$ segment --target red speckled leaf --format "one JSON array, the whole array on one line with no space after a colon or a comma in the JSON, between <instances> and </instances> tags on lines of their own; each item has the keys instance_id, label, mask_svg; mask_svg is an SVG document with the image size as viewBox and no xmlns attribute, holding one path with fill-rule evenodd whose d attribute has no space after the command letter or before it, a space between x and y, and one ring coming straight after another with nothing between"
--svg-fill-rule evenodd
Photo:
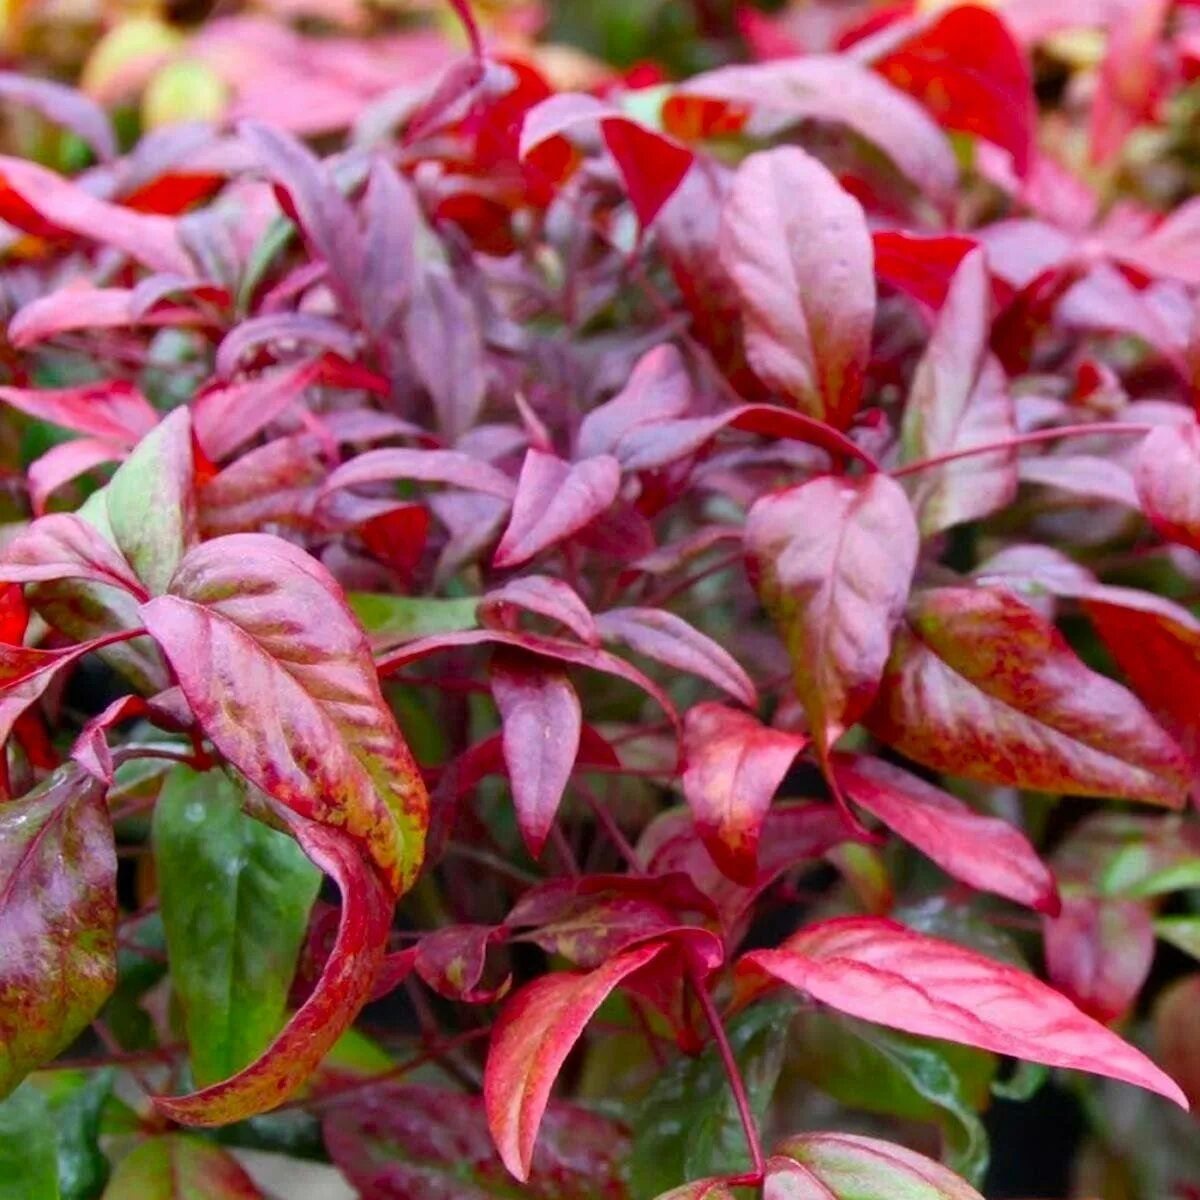
<instances>
[{"instance_id":1,"label":"red speckled leaf","mask_svg":"<svg viewBox=\"0 0 1200 1200\"><path fill-rule=\"evenodd\" d=\"M104 382L57 389L39 389L0 387L0 400L36 419L50 422L75 432L130 448L158 423L158 414L134 385L122 380L109 380Z\"/></svg>"},{"instance_id":2,"label":"red speckled leaf","mask_svg":"<svg viewBox=\"0 0 1200 1200\"><path fill-rule=\"evenodd\" d=\"M918 27L915 33L897 45L890 30L880 35L887 49L882 55L871 55L875 69L898 88L920 101L945 128L974 134L1010 152L1017 175L1027 174L1033 155L1037 113L1029 60L999 15L988 8L969 4L956 6Z\"/></svg>"},{"instance_id":3,"label":"red speckled leaf","mask_svg":"<svg viewBox=\"0 0 1200 1200\"><path fill-rule=\"evenodd\" d=\"M1200 425L1191 423L1184 425L1164 425L1148 435L1138 450L1135 465L1135 484L1145 513L1161 536L1200 551Z\"/></svg>"},{"instance_id":4,"label":"red speckled leaf","mask_svg":"<svg viewBox=\"0 0 1200 1200\"><path fill-rule=\"evenodd\" d=\"M0 1027L0 1097L11 1091L27 1072L50 1060L83 1031L107 998L116 981L116 854L102 789L74 767L66 767L25 797L0 805Z\"/></svg>"},{"instance_id":5,"label":"red speckled leaf","mask_svg":"<svg viewBox=\"0 0 1200 1200\"><path fill-rule=\"evenodd\" d=\"M566 1058L600 1005L624 979L653 960L664 947L659 943L642 946L616 957L589 974L559 973L541 977L509 997L494 1028L484 1077L484 1094L489 1128L504 1165L522 1183L529 1178L538 1131L556 1078Z\"/></svg>"},{"instance_id":6,"label":"red speckled leaf","mask_svg":"<svg viewBox=\"0 0 1200 1200\"><path fill-rule=\"evenodd\" d=\"M939 1163L893 1143L847 1134L809 1133L787 1139L777 1148L777 1155L769 1158L762 1200L983 1200L979 1193L959 1177Z\"/></svg>"},{"instance_id":7,"label":"red speckled leaf","mask_svg":"<svg viewBox=\"0 0 1200 1200\"><path fill-rule=\"evenodd\" d=\"M756 717L712 702L694 706L685 714L683 790L702 841L717 866L736 882L750 887L757 880L759 835L772 800L793 762L808 742L805 737L764 726Z\"/></svg>"},{"instance_id":8,"label":"red speckled leaf","mask_svg":"<svg viewBox=\"0 0 1200 1200\"><path fill-rule=\"evenodd\" d=\"M890 651L892 633L903 612L915 569L919 540L915 517L901 485L878 472L861 480L828 476L761 498L751 509L744 532L748 563L764 604L778 626L792 663L796 690L806 710L818 753L825 758L838 738L871 706Z\"/></svg>"},{"instance_id":9,"label":"red speckled leaf","mask_svg":"<svg viewBox=\"0 0 1200 1200\"><path fill-rule=\"evenodd\" d=\"M757 707L758 693L752 681L741 666L722 646L673 613L662 609L631 607L608 610L595 616L596 627L604 640L622 642L635 652L673 668L693 674L710 682L747 706Z\"/></svg>"},{"instance_id":10,"label":"red speckled leaf","mask_svg":"<svg viewBox=\"0 0 1200 1200\"><path fill-rule=\"evenodd\" d=\"M1046 969L1051 983L1083 1011L1107 1024L1124 1016L1130 1010L1148 976L1155 953L1155 929L1146 903L1122 897L1064 896L1062 912L1057 918L1043 922Z\"/></svg>"},{"instance_id":11,"label":"red speckled leaf","mask_svg":"<svg viewBox=\"0 0 1200 1200\"><path fill-rule=\"evenodd\" d=\"M976 249L966 256L955 275L925 353L916 370L902 422L902 456L905 464L1002 440L1016 434L1014 410L1003 369L988 349L991 292L985 251ZM920 472L913 479L911 492L923 535L929 536L961 522L979 519L1014 500L1018 482L1015 451L999 451L994 454L976 456Z\"/></svg>"},{"instance_id":12,"label":"red speckled leaf","mask_svg":"<svg viewBox=\"0 0 1200 1200\"><path fill-rule=\"evenodd\" d=\"M579 699L564 670L535 657L502 647L494 651L490 666L490 687L502 720L502 744L520 829L530 851L536 858L541 854L575 763L580 743L582 715Z\"/></svg>"},{"instance_id":13,"label":"red speckled leaf","mask_svg":"<svg viewBox=\"0 0 1200 1200\"><path fill-rule=\"evenodd\" d=\"M888 155L914 185L941 199L954 188L958 172L949 141L921 105L849 57L813 54L760 64L719 68L686 81L664 105L664 120L669 130L681 132L690 122L688 108L699 98L736 105L750 112L749 129L753 135L776 131L779 127L814 119L844 125Z\"/></svg>"},{"instance_id":14,"label":"red speckled leaf","mask_svg":"<svg viewBox=\"0 0 1200 1200\"><path fill-rule=\"evenodd\" d=\"M511 518L494 556L493 566L512 567L525 562L577 532L611 507L616 498L620 480L620 466L611 455L600 455L572 464L536 449L530 449L526 455L518 481Z\"/></svg>"},{"instance_id":15,"label":"red speckled leaf","mask_svg":"<svg viewBox=\"0 0 1200 1200\"><path fill-rule=\"evenodd\" d=\"M1007 785L1075 795L1104 795L1181 807L1186 798L1190 772L1181 751L1128 690L1085 667L1053 625L1010 591L946 586L917 593L900 628L877 703L866 721L875 734L907 756L940 771Z\"/></svg>"},{"instance_id":16,"label":"red speckled leaf","mask_svg":"<svg viewBox=\"0 0 1200 1200\"><path fill-rule=\"evenodd\" d=\"M491 1142L482 1098L421 1085L381 1084L331 1108L322 1125L330 1155L365 1200L497 1200L512 1195L512 1183ZM575 1106L553 1102L547 1107L529 1175L520 1193L530 1200L627 1200L621 1168L629 1148L622 1126Z\"/></svg>"},{"instance_id":17,"label":"red speckled leaf","mask_svg":"<svg viewBox=\"0 0 1200 1200\"><path fill-rule=\"evenodd\" d=\"M170 585L170 592L141 607L145 624L169 660L196 718L222 754L256 785L301 816L346 829L377 864L397 894L410 886L420 866L428 817L426 792L409 750L381 694L366 638L355 622L333 577L309 555L280 539L262 534L237 534L205 543L186 556Z\"/></svg>"},{"instance_id":18,"label":"red speckled leaf","mask_svg":"<svg viewBox=\"0 0 1200 1200\"><path fill-rule=\"evenodd\" d=\"M955 797L896 766L868 756L837 755L833 762L833 773L844 796L865 809L928 856L955 879L1053 915L1060 908L1054 877L1023 833L1001 819L977 814Z\"/></svg>"},{"instance_id":19,"label":"red speckled leaf","mask_svg":"<svg viewBox=\"0 0 1200 1200\"><path fill-rule=\"evenodd\" d=\"M285 1101L301 1086L353 1020L369 998L385 952L394 909L392 888L374 867L363 858L354 839L341 830L318 825L282 810L281 814L309 858L335 881L342 895L341 922L323 972L309 996L259 1058L227 1080L180 1097L154 1097L157 1108L169 1118L185 1125L221 1126L272 1109Z\"/></svg>"},{"instance_id":20,"label":"red speckled leaf","mask_svg":"<svg viewBox=\"0 0 1200 1200\"><path fill-rule=\"evenodd\" d=\"M960 945L916 933L890 920L850 917L815 923L791 937L778 948L746 954L737 967L743 984L765 973L841 1012L913 1034L952 1041L1025 1060L1102 1075L1152 1090L1187 1108L1182 1091L1145 1056L1079 1010L1070 1001L1023 970L991 960Z\"/></svg>"},{"instance_id":21,"label":"red speckled leaf","mask_svg":"<svg viewBox=\"0 0 1200 1200\"><path fill-rule=\"evenodd\" d=\"M103 1200L265 1200L263 1194L229 1151L211 1142L175 1134L153 1138L139 1145L119 1162L104 1192Z\"/></svg>"},{"instance_id":22,"label":"red speckled leaf","mask_svg":"<svg viewBox=\"0 0 1200 1200\"><path fill-rule=\"evenodd\" d=\"M721 258L742 302L747 355L757 375L771 388L785 394L798 408L839 428L846 428L859 407L875 309L872 243L862 209L819 161L794 146L753 154L739 166L723 215ZM794 203L797 195L806 197L803 206Z\"/></svg>"}]
</instances>

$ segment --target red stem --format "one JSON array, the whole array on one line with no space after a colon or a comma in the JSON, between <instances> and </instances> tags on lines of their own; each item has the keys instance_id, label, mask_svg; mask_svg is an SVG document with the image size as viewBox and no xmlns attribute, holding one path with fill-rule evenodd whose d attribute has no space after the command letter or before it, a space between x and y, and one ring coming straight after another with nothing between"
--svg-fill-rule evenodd
<instances>
[{"instance_id":1,"label":"red stem","mask_svg":"<svg viewBox=\"0 0 1200 1200\"><path fill-rule=\"evenodd\" d=\"M1155 427L1146 424L1111 422L1102 422L1091 424L1075 425L1037 431L991 443L975 446L907 464L891 471L892 478L902 478L960 460L1028 445L1053 441L1067 438L1094 435L1115 435L1134 436L1149 434Z\"/></svg>"},{"instance_id":2,"label":"red stem","mask_svg":"<svg viewBox=\"0 0 1200 1200\"><path fill-rule=\"evenodd\" d=\"M713 1002L694 968L690 973L690 979L706 1020L713 1034L743 1128L753 1164L753 1177L746 1180L750 1185L755 1186L761 1182L765 1173L765 1161L757 1127L751 1108L744 1081L722 1022Z\"/></svg>"}]
</instances>

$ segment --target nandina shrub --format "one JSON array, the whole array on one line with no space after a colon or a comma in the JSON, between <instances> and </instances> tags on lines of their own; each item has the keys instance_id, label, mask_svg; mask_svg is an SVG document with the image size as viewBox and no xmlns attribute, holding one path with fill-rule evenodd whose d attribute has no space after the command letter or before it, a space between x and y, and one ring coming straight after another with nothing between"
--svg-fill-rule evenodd
<instances>
[{"instance_id":1,"label":"nandina shrub","mask_svg":"<svg viewBox=\"0 0 1200 1200\"><path fill-rule=\"evenodd\" d=\"M586 71L588 94L557 89L548 52L458 14L470 36L427 80L380 99L359 79L334 113L304 110L304 68L250 23L216 124L161 128L122 148L106 111L80 91L13 73L0 92L88 165L72 175L17 155L0 159L7 322L0 449L8 472L1 577L0 1034L0 1196L256 1198L247 1147L331 1162L362 1197L967 1200L986 1178L989 1106L1054 1087L1088 1118L1075 1195L1195 1197L1200 1164L1185 1097L1200 1098L1200 827L1187 809L1200 767L1200 431L1195 420L1200 227L1187 193L1198 13L1184 3L1009 5L811 6L702 27L710 51L756 59L669 83L661 72ZM264 114L256 65L291 98Z\"/></svg>"}]
</instances>

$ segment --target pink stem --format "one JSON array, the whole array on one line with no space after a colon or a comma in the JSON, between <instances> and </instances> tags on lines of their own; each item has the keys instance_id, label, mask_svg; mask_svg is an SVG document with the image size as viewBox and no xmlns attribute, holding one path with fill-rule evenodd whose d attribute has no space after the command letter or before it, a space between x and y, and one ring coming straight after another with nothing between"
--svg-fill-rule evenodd
<instances>
[{"instance_id":1,"label":"pink stem","mask_svg":"<svg viewBox=\"0 0 1200 1200\"><path fill-rule=\"evenodd\" d=\"M1066 438L1094 435L1110 435L1135 436L1149 434L1155 427L1150 425L1134 423L1109 422L1068 426L1037 431L991 443L974 446L904 465L889 472L893 478L902 478L960 460L1016 448L1021 446L1049 442Z\"/></svg>"}]
</instances>

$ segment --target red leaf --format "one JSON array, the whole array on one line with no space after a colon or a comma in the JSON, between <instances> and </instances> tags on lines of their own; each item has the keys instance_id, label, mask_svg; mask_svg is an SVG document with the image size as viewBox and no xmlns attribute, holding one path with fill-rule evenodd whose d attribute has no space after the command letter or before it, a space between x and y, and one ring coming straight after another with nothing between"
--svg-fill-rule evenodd
<instances>
[{"instance_id":1,"label":"red leaf","mask_svg":"<svg viewBox=\"0 0 1200 1200\"><path fill-rule=\"evenodd\" d=\"M755 372L770 387L784 393L800 410L845 429L859 407L875 309L875 290L870 237L862 209L820 162L794 146L753 154L740 165L723 216L721 259L740 297L746 325L746 350ZM806 197L803 206L794 203L797 194Z\"/></svg>"},{"instance_id":2,"label":"red leaf","mask_svg":"<svg viewBox=\"0 0 1200 1200\"><path fill-rule=\"evenodd\" d=\"M168 658L196 718L222 754L259 788L304 817L343 828L362 845L398 894L410 887L420 866L428 817L426 793L418 770L381 692L365 636L356 624L334 579L310 556L278 538L256 534L238 534L205 543L187 555L171 583L170 593L141 606L145 624Z\"/></svg>"},{"instance_id":3,"label":"red leaf","mask_svg":"<svg viewBox=\"0 0 1200 1200\"><path fill-rule=\"evenodd\" d=\"M945 128L974 134L1010 152L1017 175L1024 176L1029 171L1035 140L1037 110L1028 58L998 14L987 8L964 3L925 23L897 46L893 30L881 35L887 50L872 61L876 70L900 89L922 102Z\"/></svg>"},{"instance_id":4,"label":"red leaf","mask_svg":"<svg viewBox=\"0 0 1200 1200\"><path fill-rule=\"evenodd\" d=\"M1001 819L979 815L950 794L890 764L872 757L839 755L833 759L833 772L843 794L926 854L954 878L981 890L994 893L1052 915L1058 913L1060 903L1053 875L1021 832Z\"/></svg>"},{"instance_id":5,"label":"red leaf","mask_svg":"<svg viewBox=\"0 0 1200 1200\"><path fill-rule=\"evenodd\" d=\"M962 946L917 933L885 919L849 917L817 923L792 936L777 949L751 952L737 965L743 984L764 972L838 1011L913 1034L953 1041L1021 1059L1106 1076L1152 1090L1187 1108L1181 1089L1141 1053L1076 1008L1070 1001L1022 970L990 960Z\"/></svg>"},{"instance_id":6,"label":"red leaf","mask_svg":"<svg viewBox=\"0 0 1200 1200\"><path fill-rule=\"evenodd\" d=\"M1131 899L1069 895L1064 898L1062 912L1056 919L1044 921L1044 940L1046 967L1051 983L1083 1011L1106 1024L1124 1016L1133 1005L1150 972L1155 950L1155 932L1151 916L1145 904Z\"/></svg>"},{"instance_id":7,"label":"red leaf","mask_svg":"<svg viewBox=\"0 0 1200 1200\"><path fill-rule=\"evenodd\" d=\"M1116 258L1155 278L1175 280L1191 285L1200 284L1200 201L1193 199L1184 202L1167 215L1153 230L1129 244L1113 246L1112 253Z\"/></svg>"},{"instance_id":8,"label":"red leaf","mask_svg":"<svg viewBox=\"0 0 1200 1200\"><path fill-rule=\"evenodd\" d=\"M773 797L807 740L801 736L769 728L752 716L712 702L694 706L685 714L683 790L704 844L716 865L737 883L752 887L758 876L758 845L762 826Z\"/></svg>"},{"instance_id":9,"label":"red leaf","mask_svg":"<svg viewBox=\"0 0 1200 1200\"><path fill-rule=\"evenodd\" d=\"M47 421L75 432L130 448L157 424L159 415L135 386L125 381L113 380L58 389L35 389L0 387L0 400L36 419Z\"/></svg>"},{"instance_id":10,"label":"red leaf","mask_svg":"<svg viewBox=\"0 0 1200 1200\"><path fill-rule=\"evenodd\" d=\"M107 739L107 732L121 722L150 713L150 707L142 697L128 694L111 702L101 713L87 721L72 746L71 759L96 780L106 787L112 785L114 765Z\"/></svg>"},{"instance_id":11,"label":"red leaf","mask_svg":"<svg viewBox=\"0 0 1200 1200\"><path fill-rule=\"evenodd\" d=\"M29 614L22 588L16 584L0 585L0 643L7 645L18 646L22 644L28 626Z\"/></svg>"},{"instance_id":12,"label":"red leaf","mask_svg":"<svg viewBox=\"0 0 1200 1200\"><path fill-rule=\"evenodd\" d=\"M958 173L952 150L944 134L921 106L880 77L846 56L809 55L756 65L723 67L697 76L683 83L663 106L663 120L669 131L682 133L696 96L742 107L750 112L749 133L760 136L809 119L844 125L888 155L911 183L942 200L953 190Z\"/></svg>"},{"instance_id":13,"label":"red leaf","mask_svg":"<svg viewBox=\"0 0 1200 1200\"><path fill-rule=\"evenodd\" d=\"M533 857L539 857L550 831L579 750L582 719L580 702L564 670L547 666L536 658L500 647L493 654L490 667L490 686L503 723L502 744L521 832Z\"/></svg>"},{"instance_id":14,"label":"red leaf","mask_svg":"<svg viewBox=\"0 0 1200 1200\"><path fill-rule=\"evenodd\" d=\"M531 448L527 452L518 481L511 518L493 558L493 566L500 568L517 566L576 533L609 508L616 499L620 481L620 466L610 455L600 455L571 464L553 455Z\"/></svg>"},{"instance_id":15,"label":"red leaf","mask_svg":"<svg viewBox=\"0 0 1200 1200\"><path fill-rule=\"evenodd\" d=\"M78 438L55 446L30 464L26 471L30 502L36 516L44 515L49 499L57 489L99 466L121 460L125 451L120 444L89 438Z\"/></svg>"},{"instance_id":16,"label":"red leaf","mask_svg":"<svg viewBox=\"0 0 1200 1200\"><path fill-rule=\"evenodd\" d=\"M749 707L757 707L759 697L752 681L735 659L716 642L673 613L662 609L636 607L613 609L595 616L596 627L604 640L622 642L635 652L679 670L685 671L705 679Z\"/></svg>"},{"instance_id":17,"label":"red leaf","mask_svg":"<svg viewBox=\"0 0 1200 1200\"><path fill-rule=\"evenodd\" d=\"M525 575L513 579L487 593L480 601L480 618L483 623L494 623L499 627L504 627L500 615L507 606L513 606L548 618L561 624L589 645L596 646L600 640L594 617L577 593L566 583L553 577L538 575Z\"/></svg>"},{"instance_id":18,"label":"red leaf","mask_svg":"<svg viewBox=\"0 0 1200 1200\"><path fill-rule=\"evenodd\" d=\"M360 856L354 835L314 823L280 810L305 853L336 882L342 896L341 922L327 964L311 994L259 1058L227 1080L181 1097L155 1097L155 1106L170 1119L188 1125L211 1126L226 1124L276 1108L299 1088L350 1024L368 999L385 950L394 909L393 888Z\"/></svg>"},{"instance_id":19,"label":"red leaf","mask_svg":"<svg viewBox=\"0 0 1200 1200\"><path fill-rule=\"evenodd\" d=\"M580 425L577 438L577 455L582 458L611 454L620 458L617 448L629 431L684 415L690 407L693 389L682 357L674 345L664 344L649 351L639 359L623 388L611 399L588 412Z\"/></svg>"},{"instance_id":20,"label":"red leaf","mask_svg":"<svg viewBox=\"0 0 1200 1200\"><path fill-rule=\"evenodd\" d=\"M555 1080L567 1056L584 1031L585 1026L606 998L625 978L646 965L663 950L662 943L642 946L611 960L588 974L560 973L541 977L509 997L494 1028L484 1076L484 1095L490 1131L505 1166L522 1183L529 1178L538 1131Z\"/></svg>"},{"instance_id":21,"label":"red leaf","mask_svg":"<svg viewBox=\"0 0 1200 1200\"><path fill-rule=\"evenodd\" d=\"M917 367L902 421L903 462L911 463L1016 436L1015 415L1004 371L988 349L991 294L985 251L976 249L964 258L955 276L926 351ZM1002 450L919 471L913 481L912 493L922 532L926 537L960 523L981 518L1012 502L1017 490L1016 452Z\"/></svg>"},{"instance_id":22,"label":"red leaf","mask_svg":"<svg viewBox=\"0 0 1200 1200\"><path fill-rule=\"evenodd\" d=\"M317 360L264 372L255 378L203 389L191 403L192 419L197 438L211 459L220 460L227 457L288 411L316 379L322 366Z\"/></svg>"},{"instance_id":23,"label":"red leaf","mask_svg":"<svg viewBox=\"0 0 1200 1200\"><path fill-rule=\"evenodd\" d=\"M511 983L511 976L493 989L482 989L478 986L486 964L487 951L492 942L505 940L505 931L501 928L485 925L456 925L427 934L417 944L414 957L414 967L421 978L431 989L448 999L476 1004L493 1003L506 993Z\"/></svg>"},{"instance_id":24,"label":"red leaf","mask_svg":"<svg viewBox=\"0 0 1200 1200\"><path fill-rule=\"evenodd\" d=\"M1077 795L1108 795L1179 807L1185 802L1189 772L1179 749L1128 690L1085 667L1053 625L1009 591L948 586L916 593L897 638L879 698L866 723L875 734L904 754L936 770L1012 786Z\"/></svg>"},{"instance_id":25,"label":"red leaf","mask_svg":"<svg viewBox=\"0 0 1200 1200\"><path fill-rule=\"evenodd\" d=\"M1200 551L1200 425L1190 423L1185 425L1164 425L1148 435L1139 448L1135 464L1135 482L1144 512L1161 536Z\"/></svg>"},{"instance_id":26,"label":"red leaf","mask_svg":"<svg viewBox=\"0 0 1200 1200\"><path fill-rule=\"evenodd\" d=\"M487 1200L495 1195L504 1171L489 1135L484 1104L480 1097L417 1084L381 1083L357 1092L352 1099L329 1108L322 1130L331 1156L353 1186L365 1197L393 1200ZM628 1153L628 1138L619 1124L581 1108L551 1101L546 1110L529 1177L520 1194L531 1200L577 1200L601 1196L608 1200L626 1200L622 1169Z\"/></svg>"},{"instance_id":27,"label":"red leaf","mask_svg":"<svg viewBox=\"0 0 1200 1200\"><path fill-rule=\"evenodd\" d=\"M37 237L80 237L120 250L149 269L190 277L195 272L177 237L175 221L162 216L141 214L99 199L76 184L35 163L11 157L0 157L0 218Z\"/></svg>"},{"instance_id":28,"label":"red leaf","mask_svg":"<svg viewBox=\"0 0 1200 1200\"><path fill-rule=\"evenodd\" d=\"M978 245L972 238L959 235L922 236L898 230L886 230L873 233L875 271L878 278L936 311L940 309L947 298L953 278L964 258Z\"/></svg>"},{"instance_id":29,"label":"red leaf","mask_svg":"<svg viewBox=\"0 0 1200 1200\"><path fill-rule=\"evenodd\" d=\"M208 481L197 493L200 527L206 537L258 531L268 524L285 524L305 529L312 524L311 510L320 485L326 477L327 469L318 439L308 433L277 439L243 454Z\"/></svg>"},{"instance_id":30,"label":"red leaf","mask_svg":"<svg viewBox=\"0 0 1200 1200\"><path fill-rule=\"evenodd\" d=\"M819 755L826 758L836 740L870 708L888 659L893 631L903 613L917 560L918 534L912 510L901 486L880 472L860 480L828 476L759 499L748 515L744 538L749 564L764 604L779 628L793 666L795 687L807 713Z\"/></svg>"},{"instance_id":31,"label":"red leaf","mask_svg":"<svg viewBox=\"0 0 1200 1200\"><path fill-rule=\"evenodd\" d=\"M66 767L23 798L0 805L0 992L7 999L0 1009L0 1094L7 1095L26 1073L53 1058L87 1027L116 982L116 856L103 791L74 767Z\"/></svg>"}]
</instances>

